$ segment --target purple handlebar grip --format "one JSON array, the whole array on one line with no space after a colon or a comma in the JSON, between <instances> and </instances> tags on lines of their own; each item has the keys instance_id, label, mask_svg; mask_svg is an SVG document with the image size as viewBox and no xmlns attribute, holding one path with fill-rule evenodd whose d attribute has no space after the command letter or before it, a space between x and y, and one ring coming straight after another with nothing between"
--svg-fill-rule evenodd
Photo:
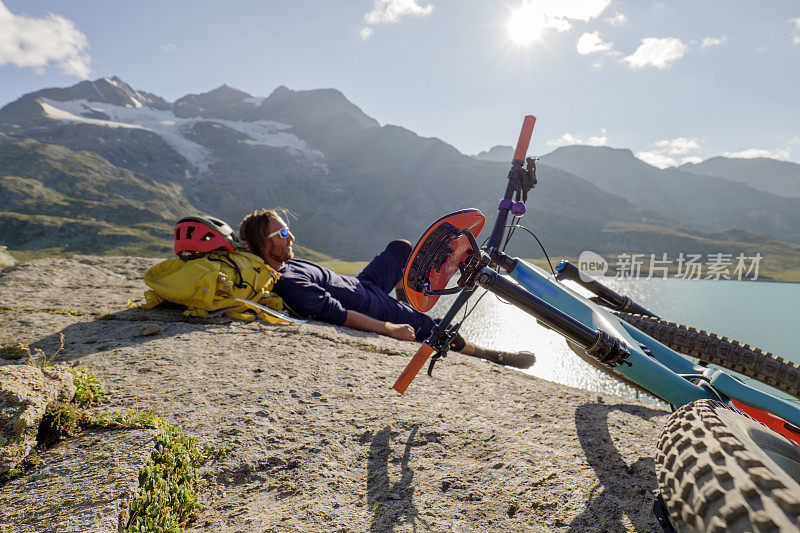
<instances>
[{"instance_id":1,"label":"purple handlebar grip","mask_svg":"<svg viewBox=\"0 0 800 533\"><path fill-rule=\"evenodd\" d=\"M520 217L526 213L526 207L524 203L520 202L514 202L511 208L511 212L514 216L519 217Z\"/></svg>"},{"instance_id":2,"label":"purple handlebar grip","mask_svg":"<svg viewBox=\"0 0 800 533\"><path fill-rule=\"evenodd\" d=\"M499 204L498 209L508 209L508 210L512 209L513 205L513 201L507 198L502 198L504 199L501 199Z\"/></svg>"}]
</instances>

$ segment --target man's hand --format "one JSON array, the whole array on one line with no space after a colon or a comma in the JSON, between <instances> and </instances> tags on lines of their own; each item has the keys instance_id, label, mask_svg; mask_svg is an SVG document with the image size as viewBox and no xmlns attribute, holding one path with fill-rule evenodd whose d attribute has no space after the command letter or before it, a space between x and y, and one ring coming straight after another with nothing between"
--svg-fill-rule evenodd
<instances>
[{"instance_id":1,"label":"man's hand","mask_svg":"<svg viewBox=\"0 0 800 533\"><path fill-rule=\"evenodd\" d=\"M409 341L413 341L416 337L414 328L408 324L400 324L390 323L386 323L388 330L388 335L396 339Z\"/></svg>"},{"instance_id":2,"label":"man's hand","mask_svg":"<svg viewBox=\"0 0 800 533\"><path fill-rule=\"evenodd\" d=\"M415 340L415 332L412 326L408 324L398 324L377 320L361 313L349 310L344 324L345 326L366 331L374 332L392 337L401 340Z\"/></svg>"}]
</instances>

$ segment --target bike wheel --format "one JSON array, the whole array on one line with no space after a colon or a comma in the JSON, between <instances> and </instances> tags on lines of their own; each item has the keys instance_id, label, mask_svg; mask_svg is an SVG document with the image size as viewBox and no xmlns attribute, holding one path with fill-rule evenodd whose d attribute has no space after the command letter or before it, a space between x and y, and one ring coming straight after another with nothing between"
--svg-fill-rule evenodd
<instances>
[{"instance_id":1,"label":"bike wheel","mask_svg":"<svg viewBox=\"0 0 800 533\"><path fill-rule=\"evenodd\" d=\"M696 358L702 362L713 364L749 377L794 397L800 399L800 369L792 363L756 348L701 330L652 317L625 313L616 313L619 317L646 334L677 352Z\"/></svg>"},{"instance_id":2,"label":"bike wheel","mask_svg":"<svg viewBox=\"0 0 800 533\"><path fill-rule=\"evenodd\" d=\"M723 532L800 531L800 486L796 480L800 479L800 447L747 416L721 403L710 400L701 400L679 408L669 418L659 437L656 459L656 472L659 486L673 525L679 531Z\"/></svg>"}]
</instances>

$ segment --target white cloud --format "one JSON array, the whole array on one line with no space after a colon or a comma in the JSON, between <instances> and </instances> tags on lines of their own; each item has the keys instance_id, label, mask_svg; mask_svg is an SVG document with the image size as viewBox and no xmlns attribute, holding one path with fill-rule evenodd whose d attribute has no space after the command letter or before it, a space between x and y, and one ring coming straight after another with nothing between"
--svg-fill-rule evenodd
<instances>
[{"instance_id":1,"label":"white cloud","mask_svg":"<svg viewBox=\"0 0 800 533\"><path fill-rule=\"evenodd\" d=\"M723 152L723 157L748 159L757 158L789 159L791 155L791 150L788 146L787 148L771 150L758 148L751 148L734 152Z\"/></svg>"},{"instance_id":2,"label":"white cloud","mask_svg":"<svg viewBox=\"0 0 800 533\"><path fill-rule=\"evenodd\" d=\"M371 26L379 24L391 24L399 22L401 18L409 15L418 16L425 16L430 15L433 10L433 4L419 5L417 0L373 0L373 9L364 15L364 19L366 26L361 29L360 34L361 38L365 40L371 36L373 32Z\"/></svg>"},{"instance_id":3,"label":"white cloud","mask_svg":"<svg viewBox=\"0 0 800 533\"><path fill-rule=\"evenodd\" d=\"M607 53L613 51L613 43L603 41L600 36L599 31L596 31L592 33L583 33L577 42L577 50L579 54L584 55L601 52L605 52Z\"/></svg>"},{"instance_id":4,"label":"white cloud","mask_svg":"<svg viewBox=\"0 0 800 533\"><path fill-rule=\"evenodd\" d=\"M635 153L635 156L646 163L655 167L662 169L678 165L678 161L674 158L667 155L657 150L651 151L640 151Z\"/></svg>"},{"instance_id":5,"label":"white cloud","mask_svg":"<svg viewBox=\"0 0 800 533\"><path fill-rule=\"evenodd\" d=\"M538 3L546 14L551 17L556 18L571 19L585 22L597 17L610 5L611 0L540 0Z\"/></svg>"},{"instance_id":6,"label":"white cloud","mask_svg":"<svg viewBox=\"0 0 800 533\"><path fill-rule=\"evenodd\" d=\"M636 157L658 168L665 168L687 163L700 163L705 159L699 155L705 151L699 141L694 138L679 137L674 139L657 141L648 149L637 152ZM789 139L784 148L767 149L761 148L750 148L738 151L728 151L721 153L723 157L748 159L762 157L783 160L790 160L794 147L800 145L800 137Z\"/></svg>"},{"instance_id":7,"label":"white cloud","mask_svg":"<svg viewBox=\"0 0 800 533\"><path fill-rule=\"evenodd\" d=\"M380 23L394 23L399 21L403 16L410 15L425 16L430 14L433 10L433 6L429 4L424 6L417 5L417 0L374 0L374 5L373 10L364 15L364 20L368 25L372 25Z\"/></svg>"},{"instance_id":8,"label":"white cloud","mask_svg":"<svg viewBox=\"0 0 800 533\"><path fill-rule=\"evenodd\" d=\"M797 31L800 31L800 18L797 18L793 19L789 19L788 22L794 25L794 29ZM792 40L794 45L800 45L800 35L794 35Z\"/></svg>"},{"instance_id":9,"label":"white cloud","mask_svg":"<svg viewBox=\"0 0 800 533\"><path fill-rule=\"evenodd\" d=\"M681 155L686 154L692 151L698 150L700 146L696 139L679 137L671 140L664 140L654 143L656 147L672 155Z\"/></svg>"},{"instance_id":10,"label":"white cloud","mask_svg":"<svg viewBox=\"0 0 800 533\"><path fill-rule=\"evenodd\" d=\"M660 168L665 168L685 163L697 163L703 160L695 153L702 148L697 139L680 137L675 139L658 141L654 143L652 149L640 151L634 155L638 158L653 166Z\"/></svg>"},{"instance_id":11,"label":"white cloud","mask_svg":"<svg viewBox=\"0 0 800 533\"><path fill-rule=\"evenodd\" d=\"M602 128L599 135L583 138L567 132L557 139L547 141L546 145L553 147L575 145L604 146L608 142L606 129Z\"/></svg>"},{"instance_id":12,"label":"white cloud","mask_svg":"<svg viewBox=\"0 0 800 533\"><path fill-rule=\"evenodd\" d=\"M512 12L508 25L511 32L523 31L539 34L546 29L554 29L559 32L568 31L571 27L571 21L579 21L586 22L601 15L610 4L612 0L522 0L521 6Z\"/></svg>"},{"instance_id":13,"label":"white cloud","mask_svg":"<svg viewBox=\"0 0 800 533\"><path fill-rule=\"evenodd\" d=\"M714 38L709 36L702 39L701 47L706 48L720 45L726 41L726 37L724 36L720 38Z\"/></svg>"},{"instance_id":14,"label":"white cloud","mask_svg":"<svg viewBox=\"0 0 800 533\"><path fill-rule=\"evenodd\" d=\"M627 16L621 12L617 12L611 17L606 19L611 25L616 26L621 26L627 22Z\"/></svg>"},{"instance_id":15,"label":"white cloud","mask_svg":"<svg viewBox=\"0 0 800 533\"><path fill-rule=\"evenodd\" d=\"M13 64L23 68L29 67L40 73L50 64L57 66L63 73L85 79L90 76L90 58L87 52L88 42L85 35L77 29L73 22L61 16L50 13L45 17L39 18L12 14L0 0L0 65Z\"/></svg>"},{"instance_id":16,"label":"white cloud","mask_svg":"<svg viewBox=\"0 0 800 533\"><path fill-rule=\"evenodd\" d=\"M601 135L597 136L592 136L587 139L586 144L593 146L603 146L607 144L607 132L603 127L601 130Z\"/></svg>"},{"instance_id":17,"label":"white cloud","mask_svg":"<svg viewBox=\"0 0 800 533\"><path fill-rule=\"evenodd\" d=\"M629 63L630 68L637 69L650 66L662 69L669 68L673 62L683 57L688 50L688 45L682 42L680 39L672 37L668 38L654 38L651 37L642 39L642 43L633 54L622 59Z\"/></svg>"},{"instance_id":18,"label":"white cloud","mask_svg":"<svg viewBox=\"0 0 800 533\"><path fill-rule=\"evenodd\" d=\"M171 42L161 46L161 49L165 52L170 52L175 51L176 47L174 43Z\"/></svg>"}]
</instances>

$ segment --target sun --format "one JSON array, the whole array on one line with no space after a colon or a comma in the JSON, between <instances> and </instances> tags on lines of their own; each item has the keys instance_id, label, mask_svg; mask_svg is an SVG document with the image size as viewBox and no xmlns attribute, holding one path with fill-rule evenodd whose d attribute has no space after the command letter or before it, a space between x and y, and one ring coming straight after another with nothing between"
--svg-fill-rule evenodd
<instances>
[{"instance_id":1,"label":"sun","mask_svg":"<svg viewBox=\"0 0 800 533\"><path fill-rule=\"evenodd\" d=\"M509 38L515 45L526 47L530 46L533 42L541 39L547 23L546 18L542 12L532 3L527 2L518 8L511 11L506 26Z\"/></svg>"}]
</instances>

